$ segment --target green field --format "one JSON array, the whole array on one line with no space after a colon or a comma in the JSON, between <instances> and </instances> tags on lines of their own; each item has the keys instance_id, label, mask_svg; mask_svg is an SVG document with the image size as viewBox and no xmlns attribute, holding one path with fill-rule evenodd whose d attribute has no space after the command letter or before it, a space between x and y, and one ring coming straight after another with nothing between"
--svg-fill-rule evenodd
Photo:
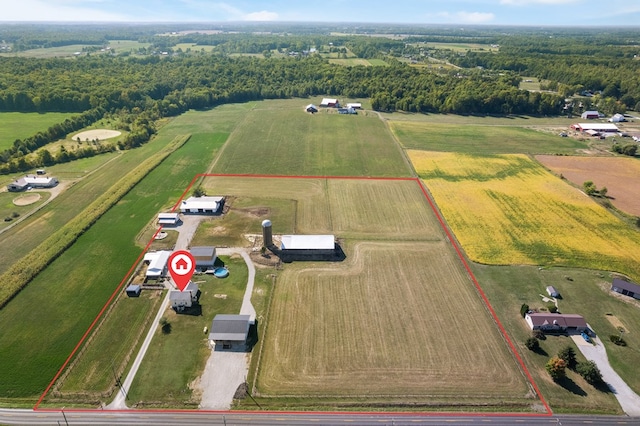
<instances>
[{"instance_id":1,"label":"green field","mask_svg":"<svg viewBox=\"0 0 640 426\"><path fill-rule=\"evenodd\" d=\"M217 173L265 174L270 175L295 175L408 176L410 172L399 149L383 122L374 116L337 114L333 111L323 110L314 115L304 112L303 107L310 101L298 99L289 101L263 102L247 112L241 125L232 134L213 170Z\"/></svg>"},{"instance_id":2,"label":"green field","mask_svg":"<svg viewBox=\"0 0 640 426\"><path fill-rule=\"evenodd\" d=\"M99 220L71 247L35 279L12 301L0 313L0 321L6 325L0 337L0 358L7 361L0 367L0 398L36 398L43 390L134 261L140 253L140 248L135 245L135 237L158 211L174 203L196 173L206 168L228 134L193 133L192 138L152 172ZM154 141L133 152L140 151L146 147L163 146L173 139L186 124L194 131L203 115L185 114L163 129ZM119 347L106 346L101 350L117 355ZM127 318L121 317L121 328L126 326ZM23 321L11 321L19 317ZM39 345L32 345L36 339Z\"/></svg>"},{"instance_id":3,"label":"green field","mask_svg":"<svg viewBox=\"0 0 640 426\"><path fill-rule=\"evenodd\" d=\"M77 56L76 53L80 52L80 55L86 55L86 53L81 51L84 47L88 47L87 45L77 44L72 45L68 45L56 47L40 48L32 49L19 52L4 53L0 55L0 57L5 56L11 56L35 58L70 57Z\"/></svg>"},{"instance_id":4,"label":"green field","mask_svg":"<svg viewBox=\"0 0 640 426\"><path fill-rule=\"evenodd\" d=\"M543 153L552 154L556 153L567 154L574 153L579 149L587 148L587 143L571 138L563 138L555 134L513 125L506 125L508 119L502 119L502 125L439 124L430 122L391 121L390 125L394 133L405 148L423 150L453 152L474 154L528 153L532 154Z\"/></svg>"},{"instance_id":5,"label":"green field","mask_svg":"<svg viewBox=\"0 0 640 426\"><path fill-rule=\"evenodd\" d=\"M13 146L13 142L17 139L23 139L32 136L41 131L45 131L54 124L62 123L66 119L72 117L77 114L69 113L57 113L55 112L41 113L0 112L0 151L7 149Z\"/></svg>"}]
</instances>

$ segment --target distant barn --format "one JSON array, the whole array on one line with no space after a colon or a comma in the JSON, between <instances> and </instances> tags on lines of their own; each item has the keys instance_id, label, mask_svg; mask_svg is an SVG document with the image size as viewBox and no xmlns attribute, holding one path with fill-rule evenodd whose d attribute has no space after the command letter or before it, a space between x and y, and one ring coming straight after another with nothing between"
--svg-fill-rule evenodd
<instances>
[{"instance_id":1,"label":"distant barn","mask_svg":"<svg viewBox=\"0 0 640 426\"><path fill-rule=\"evenodd\" d=\"M335 98L323 98L321 103L320 104L321 107L327 107L331 108L331 107L335 108L339 108L340 106L339 100Z\"/></svg>"}]
</instances>

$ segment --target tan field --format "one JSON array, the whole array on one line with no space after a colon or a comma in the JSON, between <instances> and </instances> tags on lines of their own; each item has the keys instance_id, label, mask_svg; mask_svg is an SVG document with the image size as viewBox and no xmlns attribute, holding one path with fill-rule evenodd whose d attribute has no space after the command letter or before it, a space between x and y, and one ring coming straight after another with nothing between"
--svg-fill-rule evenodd
<instances>
[{"instance_id":1,"label":"tan field","mask_svg":"<svg viewBox=\"0 0 640 426\"><path fill-rule=\"evenodd\" d=\"M461 395L478 400L519 400L524 403L529 388L491 318L448 243L441 241L432 243L357 243L349 252L353 254L345 263L310 266L300 264L285 271L277 282L258 381L259 394L370 396L386 395L391 399L411 396L434 402Z\"/></svg>"}]
</instances>

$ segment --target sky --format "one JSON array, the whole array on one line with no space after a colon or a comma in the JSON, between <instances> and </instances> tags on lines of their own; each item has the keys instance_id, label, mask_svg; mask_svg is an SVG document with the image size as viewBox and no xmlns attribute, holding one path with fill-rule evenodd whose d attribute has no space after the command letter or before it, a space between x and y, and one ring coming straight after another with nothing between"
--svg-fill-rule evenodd
<instances>
[{"instance_id":1,"label":"sky","mask_svg":"<svg viewBox=\"0 0 640 426\"><path fill-rule=\"evenodd\" d=\"M228 1L206 0L0 0L0 22L15 21L120 22L200 22L249 21L311 22L344 22L418 24L502 25L561 26L640 26L640 0L397 0L240 0Z\"/></svg>"}]
</instances>

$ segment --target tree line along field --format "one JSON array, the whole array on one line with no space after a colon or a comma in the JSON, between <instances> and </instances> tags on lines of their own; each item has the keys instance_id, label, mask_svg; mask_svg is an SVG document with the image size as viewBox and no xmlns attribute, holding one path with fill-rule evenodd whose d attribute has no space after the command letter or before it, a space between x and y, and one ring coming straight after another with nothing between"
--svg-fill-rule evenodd
<instances>
[{"instance_id":1,"label":"tree line along field","mask_svg":"<svg viewBox=\"0 0 640 426\"><path fill-rule=\"evenodd\" d=\"M442 404L462 409L485 404L497 409L528 410L538 400L531 394L523 375L428 205L416 180L319 179L226 177L215 176L203 179L202 186L209 194L222 191L248 203L241 207L262 212L259 216L243 216L242 221L253 224L249 231L259 234L261 221L284 200L295 199L296 215L279 216L291 221L283 224L273 219L274 233L335 233L341 240L348 259L341 263L296 263L287 265L277 278L260 355L255 346L253 356L261 360L256 373L254 398L258 398L262 407L283 408L337 406L346 408L354 404L374 404L383 401L389 406L416 403L421 407ZM216 228L247 229L246 225L228 224L235 207L232 203L230 214L221 219L213 219L196 240L200 243L217 241L218 237L208 232Z\"/></svg>"},{"instance_id":2,"label":"tree line along field","mask_svg":"<svg viewBox=\"0 0 640 426\"><path fill-rule=\"evenodd\" d=\"M308 175L361 176L409 176L410 171L403 159L402 154L383 122L376 117L362 114L354 115L335 114L335 110L322 109L316 114L305 113L304 108L308 103L319 103L320 99L263 102L258 108L248 111L242 123L230 137L222 155L213 168L213 172L228 174Z\"/></svg>"}]
</instances>

